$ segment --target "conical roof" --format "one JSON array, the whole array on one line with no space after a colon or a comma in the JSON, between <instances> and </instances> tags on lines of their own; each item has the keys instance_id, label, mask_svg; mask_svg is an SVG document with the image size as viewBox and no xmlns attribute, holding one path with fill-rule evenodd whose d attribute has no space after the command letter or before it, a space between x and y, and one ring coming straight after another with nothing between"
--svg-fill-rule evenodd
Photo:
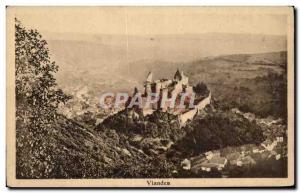
<instances>
[{"instance_id":1,"label":"conical roof","mask_svg":"<svg viewBox=\"0 0 300 193\"><path fill-rule=\"evenodd\" d=\"M152 82L153 76L151 71L150 71L147 76L146 82L147 81L148 82Z\"/></svg>"},{"instance_id":2,"label":"conical roof","mask_svg":"<svg viewBox=\"0 0 300 193\"><path fill-rule=\"evenodd\" d=\"M182 75L179 70L178 68L174 76L175 81L176 80L181 80L182 79Z\"/></svg>"}]
</instances>

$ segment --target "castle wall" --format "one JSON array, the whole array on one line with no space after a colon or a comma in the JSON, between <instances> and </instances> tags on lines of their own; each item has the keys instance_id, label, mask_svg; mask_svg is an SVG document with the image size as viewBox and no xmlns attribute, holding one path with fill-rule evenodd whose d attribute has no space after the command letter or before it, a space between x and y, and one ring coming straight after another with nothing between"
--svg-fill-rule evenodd
<instances>
[{"instance_id":1,"label":"castle wall","mask_svg":"<svg viewBox=\"0 0 300 193\"><path fill-rule=\"evenodd\" d=\"M161 83L160 82L156 82L156 88L155 86L156 90L156 91L154 92L159 93L161 88Z\"/></svg>"},{"instance_id":2,"label":"castle wall","mask_svg":"<svg viewBox=\"0 0 300 193\"><path fill-rule=\"evenodd\" d=\"M188 77L184 76L183 76L181 81L183 85L188 85Z\"/></svg>"},{"instance_id":3,"label":"castle wall","mask_svg":"<svg viewBox=\"0 0 300 193\"><path fill-rule=\"evenodd\" d=\"M193 88L194 87L188 86L186 88L186 93L194 93Z\"/></svg>"},{"instance_id":4,"label":"castle wall","mask_svg":"<svg viewBox=\"0 0 300 193\"><path fill-rule=\"evenodd\" d=\"M143 109L143 111L142 112L144 116L150 115L155 111L152 109Z\"/></svg>"},{"instance_id":5,"label":"castle wall","mask_svg":"<svg viewBox=\"0 0 300 193\"><path fill-rule=\"evenodd\" d=\"M210 95L201 101L196 105L195 104L195 109L193 109L182 114L178 116L178 119L181 126L184 126L185 124L188 120L192 120L197 113L201 110L205 108L209 103L210 105L211 99L211 93L208 94Z\"/></svg>"},{"instance_id":6,"label":"castle wall","mask_svg":"<svg viewBox=\"0 0 300 193\"><path fill-rule=\"evenodd\" d=\"M182 84L183 83L179 82L174 86L174 88L171 93L172 96L176 95L176 96L180 93L181 93L183 89L182 88Z\"/></svg>"},{"instance_id":7,"label":"castle wall","mask_svg":"<svg viewBox=\"0 0 300 193\"><path fill-rule=\"evenodd\" d=\"M163 89L168 87L172 82L171 80L165 80L167 81L162 81L161 84L161 88Z\"/></svg>"},{"instance_id":8,"label":"castle wall","mask_svg":"<svg viewBox=\"0 0 300 193\"><path fill-rule=\"evenodd\" d=\"M146 95L150 93L151 93L151 83L147 82L146 81L144 94L146 94Z\"/></svg>"},{"instance_id":9,"label":"castle wall","mask_svg":"<svg viewBox=\"0 0 300 193\"><path fill-rule=\"evenodd\" d=\"M209 103L210 105L211 99L211 93L210 91L209 96L202 100L196 105L195 106L196 109L201 110L205 108Z\"/></svg>"},{"instance_id":10,"label":"castle wall","mask_svg":"<svg viewBox=\"0 0 300 193\"><path fill-rule=\"evenodd\" d=\"M193 109L191 110L186 112L178 116L178 121L179 119L180 126L184 126L185 124L188 120L192 120L197 113L198 111L197 109Z\"/></svg>"}]
</instances>

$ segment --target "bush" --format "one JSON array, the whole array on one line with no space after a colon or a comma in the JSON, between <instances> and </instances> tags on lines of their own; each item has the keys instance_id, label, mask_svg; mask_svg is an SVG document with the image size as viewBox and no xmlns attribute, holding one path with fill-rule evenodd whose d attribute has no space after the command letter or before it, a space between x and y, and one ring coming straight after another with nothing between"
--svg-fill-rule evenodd
<instances>
[{"instance_id":1,"label":"bush","mask_svg":"<svg viewBox=\"0 0 300 193\"><path fill-rule=\"evenodd\" d=\"M194 91L197 95L202 96L203 96L207 94L209 90L208 91L207 85L202 82L200 83L199 83L194 87L193 88Z\"/></svg>"}]
</instances>

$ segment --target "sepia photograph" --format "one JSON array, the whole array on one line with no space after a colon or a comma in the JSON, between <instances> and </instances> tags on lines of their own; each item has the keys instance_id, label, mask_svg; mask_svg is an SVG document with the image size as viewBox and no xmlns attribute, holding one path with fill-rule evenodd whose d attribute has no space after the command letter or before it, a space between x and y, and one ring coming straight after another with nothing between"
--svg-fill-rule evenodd
<instances>
[{"instance_id":1,"label":"sepia photograph","mask_svg":"<svg viewBox=\"0 0 300 193\"><path fill-rule=\"evenodd\" d=\"M45 7L6 6L7 73L6 80L7 97L6 106L7 119L6 125L7 187L142 187L146 188L199 187L289 187L294 185L294 148L294 15L294 8L286 6L268 7L192 7L143 7L111 6Z\"/></svg>"}]
</instances>

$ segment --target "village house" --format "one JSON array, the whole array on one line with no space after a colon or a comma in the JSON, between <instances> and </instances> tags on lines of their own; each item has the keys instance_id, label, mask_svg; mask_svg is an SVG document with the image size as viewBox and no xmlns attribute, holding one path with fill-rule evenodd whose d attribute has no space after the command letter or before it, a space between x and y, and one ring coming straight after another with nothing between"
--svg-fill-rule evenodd
<instances>
[{"instance_id":1,"label":"village house","mask_svg":"<svg viewBox=\"0 0 300 193\"><path fill-rule=\"evenodd\" d=\"M223 157L217 156L209 160L206 160L198 165L199 168L201 168L201 170L207 171L211 171L211 169L214 169L221 170L225 167L227 163L227 159Z\"/></svg>"},{"instance_id":2,"label":"village house","mask_svg":"<svg viewBox=\"0 0 300 193\"><path fill-rule=\"evenodd\" d=\"M265 140L262 144L261 142L261 146L265 148L266 150L271 151L275 148L278 142L276 141L278 140L273 141L269 140Z\"/></svg>"},{"instance_id":3,"label":"village house","mask_svg":"<svg viewBox=\"0 0 300 193\"><path fill-rule=\"evenodd\" d=\"M181 163L182 168L185 170L190 170L191 168L191 161L187 159L184 159Z\"/></svg>"},{"instance_id":4,"label":"village house","mask_svg":"<svg viewBox=\"0 0 300 193\"><path fill-rule=\"evenodd\" d=\"M265 148L261 146L255 146L257 147L253 148L252 152L255 153L261 153L265 151Z\"/></svg>"}]
</instances>

